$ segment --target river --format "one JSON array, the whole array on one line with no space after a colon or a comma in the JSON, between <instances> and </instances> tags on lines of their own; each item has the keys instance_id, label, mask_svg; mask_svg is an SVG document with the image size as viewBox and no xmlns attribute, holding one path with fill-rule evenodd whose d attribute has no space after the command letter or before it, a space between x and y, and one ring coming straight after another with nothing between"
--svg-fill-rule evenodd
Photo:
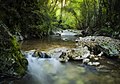
<instances>
[{"instance_id":1,"label":"river","mask_svg":"<svg viewBox=\"0 0 120 84\"><path fill-rule=\"evenodd\" d=\"M34 57L32 57L29 55L27 59L29 63L28 68L27 75L23 78L19 80L15 80L8 83L11 84L119 84L120 82L120 65L117 64L117 62L110 59L104 58L102 59L105 59L99 67L90 66L83 64L79 61L75 61L64 63L59 62L57 59L53 58L49 58L47 59L43 58L39 59ZM21 43L21 49L25 51L31 50L33 49L37 49L40 51L45 51L47 52L52 49L57 48L65 47L69 48L73 48L76 46L74 41L71 41L75 39L76 38L69 39L65 39L58 37L53 37L55 38L49 37L51 38L48 38L40 40L36 39L38 40L32 39L34 40L28 40Z\"/></svg>"}]
</instances>

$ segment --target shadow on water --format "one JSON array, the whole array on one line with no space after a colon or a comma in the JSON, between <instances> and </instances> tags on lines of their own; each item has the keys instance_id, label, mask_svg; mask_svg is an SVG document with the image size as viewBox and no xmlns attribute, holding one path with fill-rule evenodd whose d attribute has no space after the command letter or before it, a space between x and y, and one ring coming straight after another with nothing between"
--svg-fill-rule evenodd
<instances>
[{"instance_id":1,"label":"shadow on water","mask_svg":"<svg viewBox=\"0 0 120 84\"><path fill-rule=\"evenodd\" d=\"M120 71L120 66L116 64L118 63L117 62L112 65L107 65L107 62L111 62L112 63L110 60L104 59L102 63L104 63L98 67L90 66L85 65L78 61L77 62L73 61L74 62L60 63L57 59L53 58L38 58L32 57L29 53L27 59L29 63L28 68L27 75L23 78L19 80L15 80L8 83L2 83L5 84L119 84L120 82L120 75L119 77ZM25 50L38 49L41 51L46 51L46 52L52 49L56 48L65 47L70 48L75 47L75 43L71 41L61 40L61 39L57 37L55 38L46 39L38 40L32 40L24 41L21 46L22 50ZM114 66L115 65L117 66Z\"/></svg>"}]
</instances>

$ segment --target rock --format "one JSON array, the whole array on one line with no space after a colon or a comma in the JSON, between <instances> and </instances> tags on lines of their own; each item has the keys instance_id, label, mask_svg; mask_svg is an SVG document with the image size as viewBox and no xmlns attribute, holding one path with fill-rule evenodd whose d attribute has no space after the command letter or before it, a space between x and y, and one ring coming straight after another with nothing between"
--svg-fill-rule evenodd
<instances>
[{"instance_id":1,"label":"rock","mask_svg":"<svg viewBox=\"0 0 120 84\"><path fill-rule=\"evenodd\" d=\"M103 54L103 52L102 52L97 55L99 57L101 57Z\"/></svg>"},{"instance_id":2,"label":"rock","mask_svg":"<svg viewBox=\"0 0 120 84\"><path fill-rule=\"evenodd\" d=\"M93 62L92 65L97 66L101 65L100 64L100 62Z\"/></svg>"},{"instance_id":3,"label":"rock","mask_svg":"<svg viewBox=\"0 0 120 84\"><path fill-rule=\"evenodd\" d=\"M62 52L62 53L59 58L59 61L64 62L68 62L69 58L66 54L68 52Z\"/></svg>"},{"instance_id":4,"label":"rock","mask_svg":"<svg viewBox=\"0 0 120 84\"><path fill-rule=\"evenodd\" d=\"M92 62L88 62L88 65L92 66L94 64Z\"/></svg>"},{"instance_id":5,"label":"rock","mask_svg":"<svg viewBox=\"0 0 120 84\"><path fill-rule=\"evenodd\" d=\"M119 56L120 54L119 50L118 50L117 46L111 43L105 43L100 45L99 46L100 50L106 54L106 55L111 57L115 56Z\"/></svg>"},{"instance_id":6,"label":"rock","mask_svg":"<svg viewBox=\"0 0 120 84\"><path fill-rule=\"evenodd\" d=\"M96 57L95 56L94 60L97 61L100 59Z\"/></svg>"},{"instance_id":7,"label":"rock","mask_svg":"<svg viewBox=\"0 0 120 84\"><path fill-rule=\"evenodd\" d=\"M74 48L70 49L65 52L61 52L63 53L58 57L61 58L64 60L68 60L66 61L71 60L81 60L87 58L90 54L90 53L87 47L85 46L86 47L82 47Z\"/></svg>"},{"instance_id":8,"label":"rock","mask_svg":"<svg viewBox=\"0 0 120 84\"><path fill-rule=\"evenodd\" d=\"M68 51L68 48L62 47L60 48L56 48L51 50L47 52L48 55L52 57L57 59L63 55L63 53L64 53Z\"/></svg>"},{"instance_id":9,"label":"rock","mask_svg":"<svg viewBox=\"0 0 120 84\"><path fill-rule=\"evenodd\" d=\"M81 60L86 58L89 57L90 53L90 52L87 47L87 46L84 47L80 46L77 48L71 49L67 54L71 59L76 60Z\"/></svg>"},{"instance_id":10,"label":"rock","mask_svg":"<svg viewBox=\"0 0 120 84\"><path fill-rule=\"evenodd\" d=\"M90 62L90 59L86 58L87 59L83 59L83 63L87 63L86 64Z\"/></svg>"},{"instance_id":11,"label":"rock","mask_svg":"<svg viewBox=\"0 0 120 84\"><path fill-rule=\"evenodd\" d=\"M44 52L38 52L38 56L41 58L52 58Z\"/></svg>"},{"instance_id":12,"label":"rock","mask_svg":"<svg viewBox=\"0 0 120 84\"><path fill-rule=\"evenodd\" d=\"M67 57L63 57L65 58L59 58L59 61L62 62L68 62L69 58Z\"/></svg>"},{"instance_id":13,"label":"rock","mask_svg":"<svg viewBox=\"0 0 120 84\"><path fill-rule=\"evenodd\" d=\"M74 60L81 60L81 57L79 56L75 57L74 56Z\"/></svg>"},{"instance_id":14,"label":"rock","mask_svg":"<svg viewBox=\"0 0 120 84\"><path fill-rule=\"evenodd\" d=\"M90 58L94 58L95 56L96 55L90 54Z\"/></svg>"},{"instance_id":15,"label":"rock","mask_svg":"<svg viewBox=\"0 0 120 84\"><path fill-rule=\"evenodd\" d=\"M40 52L36 50L29 50L31 51L27 51L25 52L26 56L31 55L34 57L45 58L52 58L50 56L45 53L47 52Z\"/></svg>"},{"instance_id":16,"label":"rock","mask_svg":"<svg viewBox=\"0 0 120 84\"><path fill-rule=\"evenodd\" d=\"M100 62L88 62L88 65L93 66L99 66L100 64Z\"/></svg>"},{"instance_id":17,"label":"rock","mask_svg":"<svg viewBox=\"0 0 120 84\"><path fill-rule=\"evenodd\" d=\"M66 62L70 59L69 58L66 54L68 52L68 48L62 47L60 48L56 48L52 50L49 51L48 54L49 55L54 58L58 59L60 62Z\"/></svg>"},{"instance_id":18,"label":"rock","mask_svg":"<svg viewBox=\"0 0 120 84\"><path fill-rule=\"evenodd\" d=\"M96 55L97 53L99 57L100 56L104 53L105 54L110 57L113 57L120 56L120 51L119 53L120 47L120 40L109 38L111 37L99 36L89 36L85 37L80 37L76 40L79 46L88 46L89 50L95 53ZM99 54L99 52L104 52L102 53Z\"/></svg>"},{"instance_id":19,"label":"rock","mask_svg":"<svg viewBox=\"0 0 120 84\"><path fill-rule=\"evenodd\" d=\"M90 52L87 47L87 46L84 47L80 46L79 47L70 49L64 48L57 48L48 52L48 56L49 55L52 57L54 57L58 59L58 57L60 61L64 61L75 60L81 60L86 58L89 57L90 53Z\"/></svg>"}]
</instances>

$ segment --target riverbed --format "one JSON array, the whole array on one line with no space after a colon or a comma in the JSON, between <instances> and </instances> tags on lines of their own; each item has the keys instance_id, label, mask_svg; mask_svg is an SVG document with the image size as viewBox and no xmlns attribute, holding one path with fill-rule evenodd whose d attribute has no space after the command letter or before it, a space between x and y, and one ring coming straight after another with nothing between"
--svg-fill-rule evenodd
<instances>
[{"instance_id":1,"label":"riverbed","mask_svg":"<svg viewBox=\"0 0 120 84\"><path fill-rule=\"evenodd\" d=\"M119 84L120 82L120 62L118 59L112 60L108 58L103 57L101 63L101 65L96 67L97 66L91 66L83 64L81 61L75 61L64 63L59 62L57 59L51 58L48 59L44 58L39 58L29 57L27 58L29 62L28 68L27 75L25 75L22 79L9 81L7 79L6 83L2 83L5 84ZM76 47L76 45L74 41L75 38L65 39L58 37L50 37L41 40L37 39L29 40L21 42L21 49L24 51L28 51L34 49L36 49L40 51L44 51L47 52L53 49L58 48L64 47L68 48L72 48Z\"/></svg>"}]
</instances>

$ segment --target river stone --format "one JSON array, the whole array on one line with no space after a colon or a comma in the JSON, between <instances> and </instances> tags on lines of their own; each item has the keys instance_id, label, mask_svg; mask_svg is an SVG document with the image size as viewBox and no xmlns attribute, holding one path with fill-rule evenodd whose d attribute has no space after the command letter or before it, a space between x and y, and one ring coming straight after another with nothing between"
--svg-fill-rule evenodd
<instances>
[{"instance_id":1,"label":"river stone","mask_svg":"<svg viewBox=\"0 0 120 84\"><path fill-rule=\"evenodd\" d=\"M108 56L112 57L119 56L120 56L120 40L109 38L111 37L99 36L89 36L85 37L78 37L80 38L76 39L76 43L77 42L79 46L87 46L91 49L90 50L94 51L93 52L98 54L97 51L98 51L102 52Z\"/></svg>"},{"instance_id":2,"label":"river stone","mask_svg":"<svg viewBox=\"0 0 120 84\"><path fill-rule=\"evenodd\" d=\"M92 65L95 66L99 66L100 64L100 62L93 62Z\"/></svg>"},{"instance_id":3,"label":"river stone","mask_svg":"<svg viewBox=\"0 0 120 84\"><path fill-rule=\"evenodd\" d=\"M85 64L90 62L90 59L88 58L85 59L84 58L82 62L85 63Z\"/></svg>"},{"instance_id":4,"label":"river stone","mask_svg":"<svg viewBox=\"0 0 120 84\"><path fill-rule=\"evenodd\" d=\"M59 47L61 48L56 48L51 50L47 52L48 55L52 57L57 59L61 56L63 56L61 55L69 50L69 49L65 47Z\"/></svg>"},{"instance_id":5,"label":"river stone","mask_svg":"<svg viewBox=\"0 0 120 84\"><path fill-rule=\"evenodd\" d=\"M11 76L19 77L23 76L25 74L27 67L27 63L28 63L26 59L22 54L20 50L20 48L17 41L16 40L14 36L13 38L13 36L9 31L6 25L1 22L0 23L0 75L5 76L13 77Z\"/></svg>"},{"instance_id":6,"label":"river stone","mask_svg":"<svg viewBox=\"0 0 120 84\"><path fill-rule=\"evenodd\" d=\"M42 51L32 50L28 50L30 51L25 51L24 54L27 58L29 54L30 55L33 57L46 58L51 58L51 56L49 56L46 52Z\"/></svg>"},{"instance_id":7,"label":"river stone","mask_svg":"<svg viewBox=\"0 0 120 84\"><path fill-rule=\"evenodd\" d=\"M64 47L54 49L49 51L47 54L50 55L50 56L60 60L62 62L66 62L70 60L81 60L86 58L89 57L90 53L90 51L89 51L87 46L84 47L80 46L76 48L73 48L69 49Z\"/></svg>"},{"instance_id":8,"label":"river stone","mask_svg":"<svg viewBox=\"0 0 120 84\"><path fill-rule=\"evenodd\" d=\"M100 64L100 62L88 62L88 65L93 66L99 66Z\"/></svg>"},{"instance_id":9,"label":"river stone","mask_svg":"<svg viewBox=\"0 0 120 84\"><path fill-rule=\"evenodd\" d=\"M69 49L69 53L68 51L67 54L69 57L70 58L74 60L81 60L86 58L90 56L90 51L89 51L87 46L84 47L80 46L78 48L74 48L70 50Z\"/></svg>"},{"instance_id":10,"label":"river stone","mask_svg":"<svg viewBox=\"0 0 120 84\"><path fill-rule=\"evenodd\" d=\"M89 57L90 53L90 52L87 47L88 46L82 47L83 46L76 48L74 48L70 49L65 52L62 52L62 53L59 58L60 58L60 61L66 61L67 59L67 61L72 60L82 60L88 57ZM61 60L61 59L62 59L63 60Z\"/></svg>"}]
</instances>

